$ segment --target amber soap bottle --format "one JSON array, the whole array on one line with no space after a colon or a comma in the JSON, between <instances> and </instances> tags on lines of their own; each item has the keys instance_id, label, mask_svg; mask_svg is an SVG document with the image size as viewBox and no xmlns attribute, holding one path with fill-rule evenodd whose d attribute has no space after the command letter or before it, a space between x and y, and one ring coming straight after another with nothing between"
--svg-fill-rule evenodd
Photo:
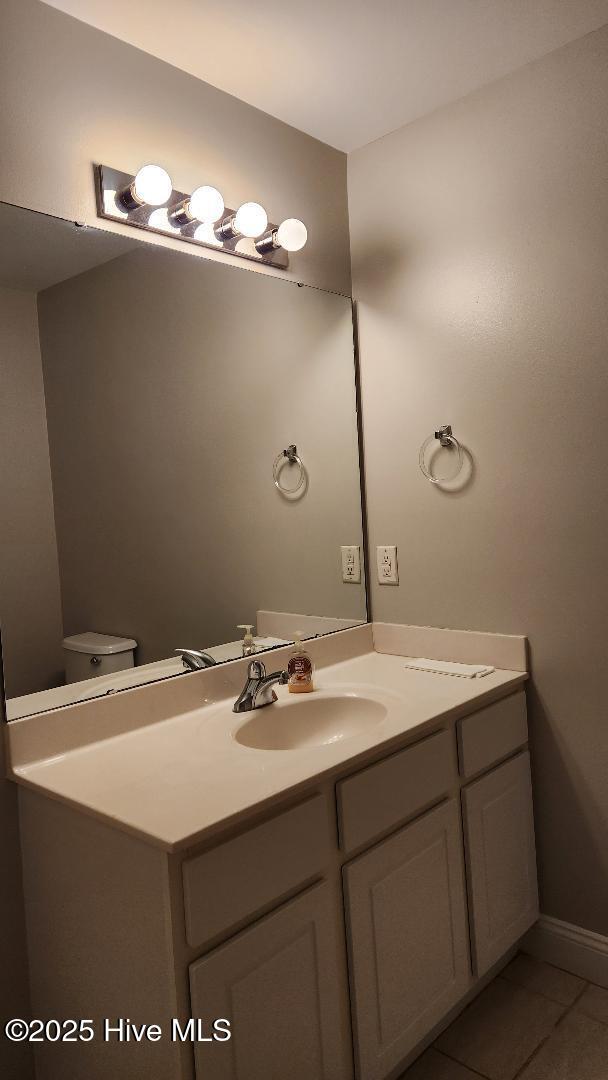
<instances>
[{"instance_id":1,"label":"amber soap bottle","mask_svg":"<svg viewBox=\"0 0 608 1080\"><path fill-rule=\"evenodd\" d=\"M302 644L301 637L301 632L296 632L295 639L288 664L288 692L293 693L307 693L314 691L313 676L313 663L311 657Z\"/></svg>"}]
</instances>

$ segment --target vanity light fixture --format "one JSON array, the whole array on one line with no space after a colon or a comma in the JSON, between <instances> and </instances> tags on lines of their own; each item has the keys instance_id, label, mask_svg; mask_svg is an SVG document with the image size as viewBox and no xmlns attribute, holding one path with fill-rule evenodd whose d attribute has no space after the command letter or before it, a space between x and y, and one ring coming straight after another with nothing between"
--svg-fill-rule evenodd
<instances>
[{"instance_id":1,"label":"vanity light fixture","mask_svg":"<svg viewBox=\"0 0 608 1080\"><path fill-rule=\"evenodd\" d=\"M145 164L133 176L103 165L95 165L98 216L184 241L207 247L234 256L280 268L288 267L288 252L300 251L307 241L307 231L303 222L295 218L287 218L279 225L269 222L267 213L263 206L253 201L244 202L236 209L225 206L223 196L217 188L207 184L199 186L190 193L175 190L169 173L159 164Z\"/></svg>"}]
</instances>

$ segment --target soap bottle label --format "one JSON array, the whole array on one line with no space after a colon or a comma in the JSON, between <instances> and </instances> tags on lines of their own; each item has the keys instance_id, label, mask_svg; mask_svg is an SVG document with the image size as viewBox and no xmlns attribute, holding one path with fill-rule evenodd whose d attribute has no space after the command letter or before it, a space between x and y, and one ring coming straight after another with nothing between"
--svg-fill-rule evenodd
<instances>
[{"instance_id":1,"label":"soap bottle label","mask_svg":"<svg viewBox=\"0 0 608 1080\"><path fill-rule=\"evenodd\" d=\"M291 679L295 681L308 681L312 675L312 663L308 655L304 654L299 654L290 658L288 665L288 673Z\"/></svg>"}]
</instances>

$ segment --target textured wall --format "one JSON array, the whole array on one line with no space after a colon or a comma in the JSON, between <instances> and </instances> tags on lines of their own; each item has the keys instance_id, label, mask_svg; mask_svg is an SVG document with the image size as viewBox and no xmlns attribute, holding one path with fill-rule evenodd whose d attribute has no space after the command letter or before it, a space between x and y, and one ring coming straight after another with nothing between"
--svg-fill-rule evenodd
<instances>
[{"instance_id":1,"label":"textured wall","mask_svg":"<svg viewBox=\"0 0 608 1080\"><path fill-rule=\"evenodd\" d=\"M302 217L309 229L309 246L292 258L292 278L347 293L351 291L345 155L195 78L36 0L2 0L0 7L0 145L0 199L59 216L93 223L96 219L92 167L95 161L133 172L145 161L159 161L167 166L180 190L191 190L200 183L211 183L222 189L227 205L235 206L251 198L263 203L274 221L290 216ZM104 222L104 227L123 232L125 227Z\"/></svg>"},{"instance_id":2,"label":"textured wall","mask_svg":"<svg viewBox=\"0 0 608 1080\"><path fill-rule=\"evenodd\" d=\"M373 589L373 616L381 620L529 634L534 674L531 716L543 909L547 914L608 934L608 750L606 656L608 633L608 579L606 568L608 445L605 435L608 403L607 335L608 161L608 31L607 27L353 154L348 161L354 288L359 301L366 466L371 543L399 544L401 585ZM460 494L446 495L423 479L416 464L420 442L437 426L449 421L476 459L474 480Z\"/></svg>"},{"instance_id":3,"label":"textured wall","mask_svg":"<svg viewBox=\"0 0 608 1080\"><path fill-rule=\"evenodd\" d=\"M351 312L348 298L145 247L40 293L38 301L65 631L69 634L90 630L133 636L140 644L139 663L165 658L178 646L207 647L240 637L235 624L254 622L259 608L365 620L364 586L341 583L340 545L362 543ZM295 441L308 470L310 483L305 496L294 503L281 498L272 483L272 464L279 450Z\"/></svg>"},{"instance_id":4,"label":"textured wall","mask_svg":"<svg viewBox=\"0 0 608 1080\"><path fill-rule=\"evenodd\" d=\"M8 697L56 685L62 667L62 623L47 430L35 294L0 288L0 503L0 620L2 627L4 660Z\"/></svg>"}]
</instances>

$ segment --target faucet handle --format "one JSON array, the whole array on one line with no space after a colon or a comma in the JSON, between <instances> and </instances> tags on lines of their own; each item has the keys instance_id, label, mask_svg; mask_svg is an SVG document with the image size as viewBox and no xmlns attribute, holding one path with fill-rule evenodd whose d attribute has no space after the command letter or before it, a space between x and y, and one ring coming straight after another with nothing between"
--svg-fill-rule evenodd
<instances>
[{"instance_id":1,"label":"faucet handle","mask_svg":"<svg viewBox=\"0 0 608 1080\"><path fill-rule=\"evenodd\" d=\"M266 668L264 663L259 660L252 660L248 667L248 679L261 679L266 677Z\"/></svg>"}]
</instances>

